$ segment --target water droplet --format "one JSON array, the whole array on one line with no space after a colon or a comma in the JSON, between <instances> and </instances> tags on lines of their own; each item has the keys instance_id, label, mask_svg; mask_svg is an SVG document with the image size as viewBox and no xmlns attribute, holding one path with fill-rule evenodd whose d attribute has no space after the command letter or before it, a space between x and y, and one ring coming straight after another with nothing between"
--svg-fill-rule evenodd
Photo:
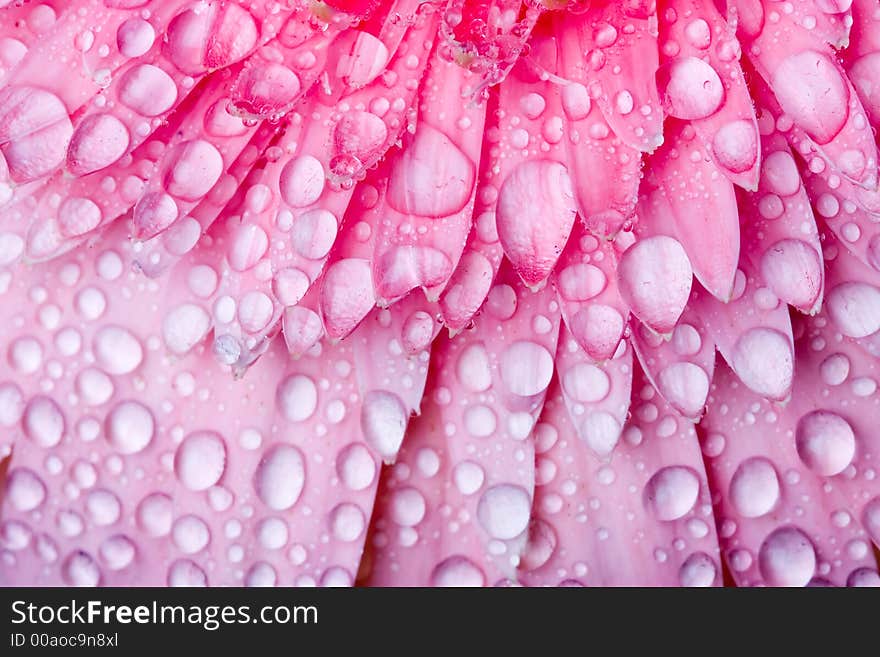
<instances>
[{"instance_id":1,"label":"water droplet","mask_svg":"<svg viewBox=\"0 0 880 657\"><path fill-rule=\"evenodd\" d=\"M177 355L184 355L205 338L211 327L211 318L207 311L198 305L186 303L177 307L168 314L163 321L162 326L163 339L168 349Z\"/></svg>"},{"instance_id":2,"label":"water droplet","mask_svg":"<svg viewBox=\"0 0 880 657\"><path fill-rule=\"evenodd\" d=\"M152 413L148 408L138 402L129 400L118 403L108 415L106 422L106 436L111 445L122 454L135 454L146 448L150 443L154 435L155 425Z\"/></svg>"},{"instance_id":3,"label":"water droplet","mask_svg":"<svg viewBox=\"0 0 880 657\"><path fill-rule=\"evenodd\" d=\"M449 137L427 123L421 122L412 142L397 160L389 179L387 199L390 206L403 214L430 217L441 217L453 214L464 208L470 198L475 179L475 168L473 163L455 144Z\"/></svg>"},{"instance_id":4,"label":"water droplet","mask_svg":"<svg viewBox=\"0 0 880 657\"><path fill-rule=\"evenodd\" d=\"M361 426L365 439L378 453L383 460L389 461L395 457L403 440L408 420L409 413L403 403L397 395L391 392L382 390L372 390L365 395L361 411Z\"/></svg>"},{"instance_id":5,"label":"water droplet","mask_svg":"<svg viewBox=\"0 0 880 657\"><path fill-rule=\"evenodd\" d=\"M513 343L503 352L500 358L500 371L502 380L507 390L514 395L526 397L538 394L544 391L550 383L554 368L552 356L547 349L536 343L522 340Z\"/></svg>"},{"instance_id":6,"label":"water droplet","mask_svg":"<svg viewBox=\"0 0 880 657\"><path fill-rule=\"evenodd\" d=\"M205 572L196 564L188 559L181 559L176 561L169 567L167 579L168 586L175 587L202 587L207 586L208 581Z\"/></svg>"},{"instance_id":7,"label":"water droplet","mask_svg":"<svg viewBox=\"0 0 880 657\"><path fill-rule=\"evenodd\" d=\"M88 553L82 550L76 550L67 557L61 567L63 577L71 586L82 587L94 587L99 584L101 577L101 572L99 567L92 556Z\"/></svg>"},{"instance_id":8,"label":"water droplet","mask_svg":"<svg viewBox=\"0 0 880 657\"><path fill-rule=\"evenodd\" d=\"M175 473L182 484L191 490L197 491L206 490L219 482L226 468L226 446L224 440L219 434L209 431L202 431L190 434L181 442L175 454L174 465Z\"/></svg>"},{"instance_id":9,"label":"water droplet","mask_svg":"<svg viewBox=\"0 0 880 657\"><path fill-rule=\"evenodd\" d=\"M359 443L351 443L339 451L336 461L336 472L342 482L352 490L359 491L368 488L374 481L376 474L376 464L368 449Z\"/></svg>"},{"instance_id":10,"label":"water droplet","mask_svg":"<svg viewBox=\"0 0 880 657\"><path fill-rule=\"evenodd\" d=\"M558 540L555 532L551 525L540 519L533 519L529 525L529 531L526 545L521 556L520 567L527 572L539 569L548 562L556 548Z\"/></svg>"},{"instance_id":11,"label":"water droplet","mask_svg":"<svg viewBox=\"0 0 880 657\"><path fill-rule=\"evenodd\" d=\"M852 427L843 417L829 411L817 410L802 416L798 422L796 432L796 443L798 454L803 462L812 470L822 476L830 477L841 473L849 466L855 456L856 442Z\"/></svg>"},{"instance_id":12,"label":"water droplet","mask_svg":"<svg viewBox=\"0 0 880 657\"><path fill-rule=\"evenodd\" d=\"M497 419L495 414L489 407L477 404L469 407L464 412L463 419L465 428L472 437L482 438L490 436L495 432L497 425Z\"/></svg>"},{"instance_id":13,"label":"water droplet","mask_svg":"<svg viewBox=\"0 0 880 657\"><path fill-rule=\"evenodd\" d=\"M126 536L122 534L117 534L109 537L101 543L98 552L103 563L107 565L110 570L118 571L127 567L134 561L136 550L134 543Z\"/></svg>"},{"instance_id":14,"label":"water droplet","mask_svg":"<svg viewBox=\"0 0 880 657\"><path fill-rule=\"evenodd\" d=\"M173 503L170 497L163 493L150 493L140 502L136 510L137 525L151 537L160 537L168 535L171 529L173 514Z\"/></svg>"},{"instance_id":15,"label":"water droplet","mask_svg":"<svg viewBox=\"0 0 880 657\"><path fill-rule=\"evenodd\" d=\"M659 519L665 521L675 520L684 516L693 508L698 498L700 490L700 482L695 472L690 468L683 466L669 466L663 468L654 474L645 486L645 494L646 502Z\"/></svg>"},{"instance_id":16,"label":"water droplet","mask_svg":"<svg viewBox=\"0 0 880 657\"><path fill-rule=\"evenodd\" d=\"M587 414L580 426L580 435L591 449L598 455L603 457L608 455L613 451L619 440L621 433L621 426L617 419L609 413L597 410Z\"/></svg>"},{"instance_id":17,"label":"water droplet","mask_svg":"<svg viewBox=\"0 0 880 657\"><path fill-rule=\"evenodd\" d=\"M607 374L598 366L588 363L578 363L566 371L563 377L563 385L565 392L577 402L588 403L596 403L606 398L611 388L611 383Z\"/></svg>"},{"instance_id":18,"label":"water droplet","mask_svg":"<svg viewBox=\"0 0 880 657\"><path fill-rule=\"evenodd\" d=\"M311 155L303 155L289 161L284 167L280 175L279 187L282 198L287 204L296 208L306 207L317 201L323 192L326 180L322 164L318 159Z\"/></svg>"},{"instance_id":19,"label":"water droplet","mask_svg":"<svg viewBox=\"0 0 880 657\"><path fill-rule=\"evenodd\" d=\"M292 445L276 444L267 451L257 467L254 477L253 483L258 496L269 508L278 511L286 510L294 506L299 499L305 483L305 460L300 450Z\"/></svg>"},{"instance_id":20,"label":"water droplet","mask_svg":"<svg viewBox=\"0 0 880 657\"><path fill-rule=\"evenodd\" d=\"M777 65L772 74L771 84L774 94L785 112L814 139L820 144L827 144L841 131L848 117L849 88L832 60L827 55L814 51L807 50L790 55Z\"/></svg>"},{"instance_id":21,"label":"water droplet","mask_svg":"<svg viewBox=\"0 0 880 657\"><path fill-rule=\"evenodd\" d=\"M815 574L817 560L812 542L801 530L790 526L777 529L766 538L760 548L758 557L759 567L762 575L770 586L801 587L807 585Z\"/></svg>"},{"instance_id":22,"label":"water droplet","mask_svg":"<svg viewBox=\"0 0 880 657\"><path fill-rule=\"evenodd\" d=\"M529 521L531 508L531 499L528 493L521 487L509 484L499 484L487 489L480 498L477 510L477 517L484 530L493 538L504 540L512 539L520 535L527 527Z\"/></svg>"},{"instance_id":23,"label":"water droplet","mask_svg":"<svg viewBox=\"0 0 880 657\"><path fill-rule=\"evenodd\" d=\"M117 522L121 516L122 510L122 506L117 496L111 491L104 489L90 491L84 503L89 516L94 523L99 526L106 526L111 525Z\"/></svg>"},{"instance_id":24,"label":"water droplet","mask_svg":"<svg viewBox=\"0 0 880 657\"><path fill-rule=\"evenodd\" d=\"M693 120L705 118L715 113L724 102L724 86L715 69L709 64L695 57L684 57L674 61L667 69L668 81L665 87L665 94L669 115L680 119Z\"/></svg>"},{"instance_id":25,"label":"water droplet","mask_svg":"<svg viewBox=\"0 0 880 657\"><path fill-rule=\"evenodd\" d=\"M191 514L187 514L177 519L173 524L171 534L174 545L185 554L194 554L204 549L209 543L211 539L211 533L207 524L199 517Z\"/></svg>"},{"instance_id":26,"label":"water droplet","mask_svg":"<svg viewBox=\"0 0 880 657\"><path fill-rule=\"evenodd\" d=\"M793 358L792 349L788 339L777 330L761 327L757 327L749 330L741 336L734 347L732 358L732 365L739 378L752 390L764 396L776 399L784 398L790 389L793 377Z\"/></svg>"},{"instance_id":27,"label":"water droplet","mask_svg":"<svg viewBox=\"0 0 880 657\"><path fill-rule=\"evenodd\" d=\"M108 373L114 375L128 374L134 371L141 363L143 359L143 349L138 339L126 329L118 326L105 326L98 330L94 337L93 348L98 364Z\"/></svg>"},{"instance_id":28,"label":"water droplet","mask_svg":"<svg viewBox=\"0 0 880 657\"><path fill-rule=\"evenodd\" d=\"M457 361L456 368L456 375L460 384L468 390L475 392L483 392L489 389L492 383L488 353L482 343L473 343L463 349Z\"/></svg>"},{"instance_id":29,"label":"water droplet","mask_svg":"<svg viewBox=\"0 0 880 657\"><path fill-rule=\"evenodd\" d=\"M863 338L873 334L880 330L880 290L868 283L856 282L846 282L836 286L826 294L827 309L832 319L844 335L854 338Z\"/></svg>"},{"instance_id":30,"label":"water droplet","mask_svg":"<svg viewBox=\"0 0 880 657\"><path fill-rule=\"evenodd\" d=\"M119 101L127 107L147 117L159 116L171 108L177 100L177 90L174 80L163 70L150 64L140 64L124 73L119 81L118 94Z\"/></svg>"},{"instance_id":31,"label":"water droplet","mask_svg":"<svg viewBox=\"0 0 880 657\"><path fill-rule=\"evenodd\" d=\"M740 515L746 518L757 518L769 513L777 504L780 498L780 485L776 471L771 462L762 457L755 457L746 460L738 466L731 479L729 493L731 503Z\"/></svg>"},{"instance_id":32,"label":"water droplet","mask_svg":"<svg viewBox=\"0 0 880 657\"><path fill-rule=\"evenodd\" d=\"M706 553L698 552L689 556L679 569L679 581L682 586L687 587L707 587L712 586L715 581L717 574L717 568L714 561Z\"/></svg>"},{"instance_id":33,"label":"water droplet","mask_svg":"<svg viewBox=\"0 0 880 657\"><path fill-rule=\"evenodd\" d=\"M435 587L481 587L485 585L485 576L478 566L464 556L454 555L437 564L433 570L430 577L431 585Z\"/></svg>"},{"instance_id":34,"label":"water droplet","mask_svg":"<svg viewBox=\"0 0 880 657\"><path fill-rule=\"evenodd\" d=\"M125 57L134 58L139 57L147 53L153 45L155 38L155 30L149 22L138 17L134 17L127 20L121 24L117 30L117 46L119 50Z\"/></svg>"},{"instance_id":35,"label":"water droplet","mask_svg":"<svg viewBox=\"0 0 880 657\"><path fill-rule=\"evenodd\" d=\"M426 503L423 495L416 489L412 487L407 487L396 490L391 494L390 503L390 516L393 521L399 525L405 527L413 527L417 525L421 522L425 515L426 509Z\"/></svg>"},{"instance_id":36,"label":"water droplet","mask_svg":"<svg viewBox=\"0 0 880 657\"><path fill-rule=\"evenodd\" d=\"M28 468L17 468L8 473L6 485L6 496L13 508L21 512L32 511L40 506L46 498L47 491L45 485L38 475Z\"/></svg>"},{"instance_id":37,"label":"water droplet","mask_svg":"<svg viewBox=\"0 0 880 657\"><path fill-rule=\"evenodd\" d=\"M331 511L329 521L332 533L339 540L345 542L353 542L362 536L366 527L366 521L363 513L359 507L351 503L341 503Z\"/></svg>"},{"instance_id":38,"label":"water droplet","mask_svg":"<svg viewBox=\"0 0 880 657\"><path fill-rule=\"evenodd\" d=\"M312 416L317 408L318 398L317 388L311 378L304 375L291 375L282 382L278 387L276 395L276 402L284 417L291 422L303 422Z\"/></svg>"},{"instance_id":39,"label":"water droplet","mask_svg":"<svg viewBox=\"0 0 880 657\"><path fill-rule=\"evenodd\" d=\"M484 471L480 465L472 461L463 461L454 468L453 475L453 479L457 488L462 495L471 495L479 490L483 485L485 478Z\"/></svg>"},{"instance_id":40,"label":"water droplet","mask_svg":"<svg viewBox=\"0 0 880 657\"><path fill-rule=\"evenodd\" d=\"M22 422L24 431L29 438L42 447L48 449L59 444L66 428L64 416L60 408L54 400L45 396L37 396L30 401L25 409Z\"/></svg>"}]
</instances>

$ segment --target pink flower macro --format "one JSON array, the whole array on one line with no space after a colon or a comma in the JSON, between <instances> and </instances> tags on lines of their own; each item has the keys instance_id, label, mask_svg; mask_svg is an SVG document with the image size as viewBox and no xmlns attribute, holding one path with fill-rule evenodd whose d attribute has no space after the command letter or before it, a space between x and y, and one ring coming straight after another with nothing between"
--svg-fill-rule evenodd
<instances>
[{"instance_id":1,"label":"pink flower macro","mask_svg":"<svg viewBox=\"0 0 880 657\"><path fill-rule=\"evenodd\" d=\"M880 522L880 370L880 200L876 135L880 122L880 2L876 0L391 1L17 0L0 2L0 460L0 583L7 585L397 585L876 586Z\"/></svg>"}]
</instances>

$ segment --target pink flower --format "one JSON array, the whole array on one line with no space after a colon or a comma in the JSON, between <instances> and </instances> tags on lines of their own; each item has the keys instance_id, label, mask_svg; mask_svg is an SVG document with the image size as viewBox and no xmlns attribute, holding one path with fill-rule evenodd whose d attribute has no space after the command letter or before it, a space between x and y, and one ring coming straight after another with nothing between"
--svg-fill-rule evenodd
<instances>
[{"instance_id":1,"label":"pink flower","mask_svg":"<svg viewBox=\"0 0 880 657\"><path fill-rule=\"evenodd\" d=\"M766 2L762 0L563 1L277 1L20 0L0 3L0 451L5 484L0 507L0 583L11 585L687 585L879 585L874 546L880 546L878 355L880 348L880 198L875 130L880 124L880 5L877 0Z\"/></svg>"}]
</instances>

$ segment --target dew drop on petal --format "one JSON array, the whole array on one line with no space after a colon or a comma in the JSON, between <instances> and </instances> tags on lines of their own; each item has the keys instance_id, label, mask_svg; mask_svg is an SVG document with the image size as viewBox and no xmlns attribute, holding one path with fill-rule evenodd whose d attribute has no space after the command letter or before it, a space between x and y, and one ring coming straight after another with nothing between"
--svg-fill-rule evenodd
<instances>
[{"instance_id":1,"label":"dew drop on petal","mask_svg":"<svg viewBox=\"0 0 880 657\"><path fill-rule=\"evenodd\" d=\"M759 550L758 561L761 574L770 586L795 587L806 586L815 574L817 562L815 550L811 541L802 531L794 527L788 526L774 530L763 542Z\"/></svg>"},{"instance_id":2,"label":"dew drop on petal","mask_svg":"<svg viewBox=\"0 0 880 657\"><path fill-rule=\"evenodd\" d=\"M226 468L226 447L225 442L219 434L209 431L200 431L188 435L177 448L174 460L174 470L181 483L189 489L195 491L206 490L219 482Z\"/></svg>"},{"instance_id":3,"label":"dew drop on petal","mask_svg":"<svg viewBox=\"0 0 880 657\"><path fill-rule=\"evenodd\" d=\"M756 518L767 514L776 506L780 498L780 483L775 469L771 462L762 457L754 457L743 462L738 466L731 479L729 491L729 498L733 506L740 515L746 518Z\"/></svg>"},{"instance_id":4,"label":"dew drop on petal","mask_svg":"<svg viewBox=\"0 0 880 657\"><path fill-rule=\"evenodd\" d=\"M114 407L108 415L106 421L106 437L112 446L121 453L126 455L138 453L147 447L153 439L155 428L154 418L150 410L140 403L132 400L128 400L120 403Z\"/></svg>"},{"instance_id":5,"label":"dew drop on petal","mask_svg":"<svg viewBox=\"0 0 880 657\"><path fill-rule=\"evenodd\" d=\"M253 483L258 496L269 508L278 511L282 511L293 507L299 499L305 484L305 460L300 450L292 445L277 444L266 451L257 468L254 476Z\"/></svg>"},{"instance_id":6,"label":"dew drop on petal","mask_svg":"<svg viewBox=\"0 0 880 657\"><path fill-rule=\"evenodd\" d=\"M553 359L548 350L539 344L529 341L522 340L513 343L503 352L500 358L500 371L502 380L507 390L514 395L525 397L535 395L544 391L549 384L554 370Z\"/></svg>"},{"instance_id":7,"label":"dew drop on petal","mask_svg":"<svg viewBox=\"0 0 880 657\"><path fill-rule=\"evenodd\" d=\"M487 489L480 498L477 509L477 516L481 526L493 538L504 540L512 539L520 535L527 527L531 510L531 499L528 493L521 487L510 484L499 484Z\"/></svg>"},{"instance_id":8,"label":"dew drop on petal","mask_svg":"<svg viewBox=\"0 0 880 657\"><path fill-rule=\"evenodd\" d=\"M692 469L684 466L667 466L655 473L645 486L645 496L646 502L658 519L665 521L675 520L684 516L693 508L699 495L700 487L699 479Z\"/></svg>"},{"instance_id":9,"label":"dew drop on petal","mask_svg":"<svg viewBox=\"0 0 880 657\"><path fill-rule=\"evenodd\" d=\"M435 587L481 587L485 585L485 576L480 568L468 558L458 555L454 555L437 564L433 570L430 579L431 585Z\"/></svg>"},{"instance_id":10,"label":"dew drop on petal","mask_svg":"<svg viewBox=\"0 0 880 657\"><path fill-rule=\"evenodd\" d=\"M809 468L821 476L830 477L841 473L849 466L855 456L856 444L855 435L851 426L843 417L830 411L818 410L804 415L798 422L796 432L796 446L799 457Z\"/></svg>"}]
</instances>

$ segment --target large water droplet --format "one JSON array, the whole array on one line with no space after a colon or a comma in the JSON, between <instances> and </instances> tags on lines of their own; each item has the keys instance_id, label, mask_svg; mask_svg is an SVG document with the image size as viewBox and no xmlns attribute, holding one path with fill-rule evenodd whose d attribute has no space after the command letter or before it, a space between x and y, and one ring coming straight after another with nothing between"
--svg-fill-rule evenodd
<instances>
[{"instance_id":1,"label":"large water droplet","mask_svg":"<svg viewBox=\"0 0 880 657\"><path fill-rule=\"evenodd\" d=\"M776 471L771 462L762 457L754 457L743 462L738 466L731 479L729 493L730 501L739 514L746 518L757 518L770 512L777 504L780 498L780 485Z\"/></svg>"},{"instance_id":2,"label":"large water droplet","mask_svg":"<svg viewBox=\"0 0 880 657\"><path fill-rule=\"evenodd\" d=\"M397 395L391 392L382 390L374 390L366 393L361 411L361 426L365 439L378 453L383 460L389 461L395 457L403 440L408 420L409 413L403 403Z\"/></svg>"},{"instance_id":3,"label":"large water droplet","mask_svg":"<svg viewBox=\"0 0 880 657\"><path fill-rule=\"evenodd\" d=\"M796 432L796 443L798 454L803 462L812 470L822 476L833 476L841 473L849 466L855 456L856 442L852 427L843 417L830 411L819 410L803 415L798 422Z\"/></svg>"},{"instance_id":4,"label":"large water droplet","mask_svg":"<svg viewBox=\"0 0 880 657\"><path fill-rule=\"evenodd\" d=\"M466 557L458 555L454 555L437 564L433 570L430 577L431 585L435 587L481 587L485 585L485 576L479 567Z\"/></svg>"},{"instance_id":5,"label":"large water droplet","mask_svg":"<svg viewBox=\"0 0 880 657\"><path fill-rule=\"evenodd\" d=\"M684 516L693 508L699 496L700 486L699 479L693 469L683 466L669 466L663 468L653 475L645 487L645 494L646 502L660 520L668 521L675 520Z\"/></svg>"},{"instance_id":6,"label":"large water droplet","mask_svg":"<svg viewBox=\"0 0 880 657\"><path fill-rule=\"evenodd\" d=\"M493 538L504 540L512 539L520 535L528 526L531 508L531 499L528 493L522 487L509 484L500 484L487 489L480 498L477 510L477 516L481 526Z\"/></svg>"},{"instance_id":7,"label":"large water droplet","mask_svg":"<svg viewBox=\"0 0 880 657\"><path fill-rule=\"evenodd\" d=\"M269 508L280 511L293 507L299 499L305 483L305 460L300 450L294 446L278 444L270 448L265 454L255 472L253 483L258 496Z\"/></svg>"},{"instance_id":8,"label":"large water droplet","mask_svg":"<svg viewBox=\"0 0 880 657\"><path fill-rule=\"evenodd\" d=\"M670 115L679 119L692 120L705 118L715 113L721 106L724 100L724 86L715 69L709 64L695 57L684 57L671 63L666 72L668 79L665 89L665 98Z\"/></svg>"},{"instance_id":9,"label":"large water droplet","mask_svg":"<svg viewBox=\"0 0 880 657\"><path fill-rule=\"evenodd\" d=\"M842 129L848 116L849 90L843 77L833 62L827 55L814 51L803 51L789 56L779 64L773 72L771 82L774 94L785 112L814 139L821 144L829 143Z\"/></svg>"},{"instance_id":10,"label":"large water droplet","mask_svg":"<svg viewBox=\"0 0 880 657\"><path fill-rule=\"evenodd\" d=\"M107 417L106 424L106 437L113 447L123 454L133 454L141 451L147 447L153 438L155 425L152 413L148 408L136 401L123 401L114 407Z\"/></svg>"},{"instance_id":11,"label":"large water droplet","mask_svg":"<svg viewBox=\"0 0 880 657\"><path fill-rule=\"evenodd\" d=\"M880 289L867 283L851 281L836 285L826 296L827 308L832 319L844 335L854 338L863 338L873 334L880 330Z\"/></svg>"},{"instance_id":12,"label":"large water droplet","mask_svg":"<svg viewBox=\"0 0 880 657\"><path fill-rule=\"evenodd\" d=\"M143 359L143 349L138 339L126 329L118 326L108 326L100 328L94 337L93 348L98 364L108 373L114 375L128 374L134 371L141 363Z\"/></svg>"},{"instance_id":13,"label":"large water droplet","mask_svg":"<svg viewBox=\"0 0 880 657\"><path fill-rule=\"evenodd\" d=\"M25 410L22 422L25 433L29 438L42 447L47 449L58 445L65 432L65 418L60 408L54 400L45 396L37 396L30 401Z\"/></svg>"},{"instance_id":14,"label":"large water droplet","mask_svg":"<svg viewBox=\"0 0 880 657\"><path fill-rule=\"evenodd\" d=\"M191 490L197 491L206 490L219 482L225 470L226 464L226 446L224 440L219 434L210 431L194 432L186 437L179 446L175 454L174 465L175 473L182 484Z\"/></svg>"},{"instance_id":15,"label":"large water droplet","mask_svg":"<svg viewBox=\"0 0 880 657\"><path fill-rule=\"evenodd\" d=\"M470 198L475 178L475 167L469 159L444 133L421 121L412 142L398 159L389 178L387 197L389 205L400 213L431 217L440 217L450 215L462 209Z\"/></svg>"},{"instance_id":16,"label":"large water droplet","mask_svg":"<svg viewBox=\"0 0 880 657\"><path fill-rule=\"evenodd\" d=\"M535 395L544 391L550 383L554 368L552 356L547 349L536 343L524 340L515 342L504 351L500 358L500 371L502 380L507 390L512 394L525 397Z\"/></svg>"},{"instance_id":17,"label":"large water droplet","mask_svg":"<svg viewBox=\"0 0 880 657\"><path fill-rule=\"evenodd\" d=\"M339 451L336 460L336 472L342 482L352 490L358 491L366 489L374 481L376 473L376 464L368 449L359 443L351 443Z\"/></svg>"},{"instance_id":18,"label":"large water droplet","mask_svg":"<svg viewBox=\"0 0 880 657\"><path fill-rule=\"evenodd\" d=\"M288 377L278 387L276 395L276 401L284 417L293 422L303 422L313 415L317 407L318 397L317 389L312 379L304 375L297 374Z\"/></svg>"},{"instance_id":19,"label":"large water droplet","mask_svg":"<svg viewBox=\"0 0 880 657\"><path fill-rule=\"evenodd\" d=\"M759 567L762 575L770 586L799 587L807 585L814 575L816 568L816 555L812 542L801 530L790 526L777 529L765 539L760 548L758 557Z\"/></svg>"}]
</instances>

